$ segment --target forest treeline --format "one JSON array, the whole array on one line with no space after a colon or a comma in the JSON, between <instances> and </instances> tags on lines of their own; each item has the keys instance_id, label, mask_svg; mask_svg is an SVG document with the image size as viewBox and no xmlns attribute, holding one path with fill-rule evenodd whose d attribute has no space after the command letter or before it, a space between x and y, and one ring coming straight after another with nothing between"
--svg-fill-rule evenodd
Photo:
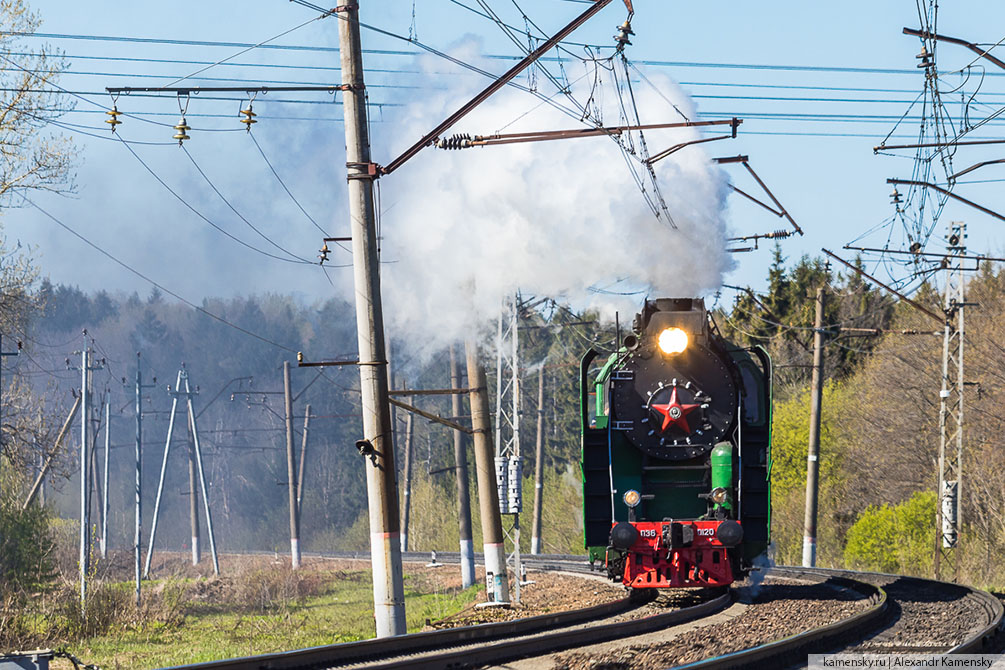
<instances>
[{"instance_id":1,"label":"forest treeline","mask_svg":"<svg viewBox=\"0 0 1005 670\"><path fill-rule=\"evenodd\" d=\"M362 436L358 374L353 366L297 369L296 353L302 350L309 361L355 358L354 307L337 299L306 305L286 296L270 295L206 301L201 306L220 320L163 297L156 289L144 296L85 292L43 280L33 295L39 309L22 332L23 355L6 361L5 375L30 391L32 401L45 408L37 437L25 437L8 449L21 475L15 487L25 490L80 388L79 350L87 343L101 368L93 373L92 429L97 435L96 465L102 469L105 397L111 405L109 545L123 549L132 545L134 428L133 394L137 360L141 361L145 384L157 383L143 391L143 451L144 527L149 529L172 401L169 391L182 367L199 394L194 401L214 515L217 545L223 549L284 550L288 545L288 510L282 370L283 360L293 363L295 443L300 451L307 405L311 408L307 442L301 537L305 550L367 549L365 474L354 444ZM576 489L578 454L578 359L595 340L612 338L598 323L552 305L551 310L528 312L521 347L530 391L524 397L526 416L537 416L537 374L544 371L546 464L554 481ZM411 444L417 524L426 499L453 495L453 439L449 428L419 418L406 438L404 411L397 410L395 423L398 467L403 468L403 448ZM188 436L180 419L176 421L158 527L157 547L179 550L189 546ZM79 510L79 429L73 429L62 444L49 477L46 504L56 515L74 520ZM401 388L443 388L450 385L449 351L443 351L429 359L411 359L406 343L391 340L394 386ZM450 417L449 396L413 399L422 409ZM524 432L525 473L533 474L533 430ZM574 548L565 534L545 543L549 550L567 552ZM490 345L482 351L494 389L494 354ZM575 535L579 521L572 517L560 525ZM441 538L458 533L455 528L433 534ZM463 363L463 344L456 352Z\"/></svg>"},{"instance_id":2,"label":"forest treeline","mask_svg":"<svg viewBox=\"0 0 1005 670\"><path fill-rule=\"evenodd\" d=\"M21 355L3 360L3 553L0 564L8 577L29 546L16 545L11 526L43 455L54 454L43 510L23 514L26 537L45 527L46 519L62 519L60 537L71 539L78 508L79 430L74 429L55 452L52 440L80 388L79 350L87 343L102 366L94 373L91 427L103 445L105 397L110 404L110 547L125 552L132 546L134 438L133 383L139 351L146 382L157 384L143 391L144 528L149 528L172 399L168 392L183 365L199 394L195 400L219 548L287 551L288 526L281 364L292 361L296 444L301 445L306 409L310 404L301 536L306 551L368 548L364 471L354 444L362 429L355 367L295 368L297 350L312 360L354 357L356 339L352 306L336 298L311 305L281 294L208 300L201 306L218 319L160 295L86 293L69 286L34 281L28 272L0 302L5 348L15 339L22 341ZM802 257L789 265L777 249L764 292L740 288L707 300L718 330L740 344L765 346L773 357L775 376L773 439L773 557L779 564L800 562L815 291L825 289L825 385L822 416L819 563L930 575L934 542L942 336L940 322L860 281L857 274L832 272L821 259ZM545 482L543 545L545 552L581 552L578 365L587 347L611 348L615 331L595 318L548 302L523 310L521 333L525 518L532 506L536 418L542 415ZM998 325L1005 314L1005 274L988 265L969 281L966 352L968 425L965 433L964 578L979 583L1005 584L989 559L1005 542L1005 459L997 443L1001 432L1005 337ZM407 443L413 464L409 536L412 550L456 550L458 540L452 436L449 428L417 417L408 435L403 411L395 419L398 469ZM157 539L157 548L181 550L189 546L187 434L175 430ZM449 351L422 359L410 359L406 340L391 340L394 388L432 389L449 386ZM73 573L73 554L62 551L21 582L27 593L56 568ZM449 396L422 396L410 401L429 412L451 417ZM913 298L939 313L940 296L926 285ZM481 352L495 388L493 342ZM472 499L475 542L480 543L480 519ZM545 385L544 405L537 407L538 380Z\"/></svg>"}]
</instances>

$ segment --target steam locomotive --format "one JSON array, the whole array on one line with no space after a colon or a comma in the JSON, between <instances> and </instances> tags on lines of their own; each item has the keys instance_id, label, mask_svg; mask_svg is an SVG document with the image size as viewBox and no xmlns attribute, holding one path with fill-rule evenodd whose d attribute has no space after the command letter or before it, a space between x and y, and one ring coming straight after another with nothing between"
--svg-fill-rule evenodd
<instances>
[{"instance_id":1,"label":"steam locomotive","mask_svg":"<svg viewBox=\"0 0 1005 670\"><path fill-rule=\"evenodd\" d=\"M585 544L592 562L602 561L611 579L633 589L725 586L746 575L770 542L770 490L771 362L763 348L740 348L721 337L700 299L647 299L631 330L591 379L599 353L590 348L581 363L582 459Z\"/></svg>"}]
</instances>

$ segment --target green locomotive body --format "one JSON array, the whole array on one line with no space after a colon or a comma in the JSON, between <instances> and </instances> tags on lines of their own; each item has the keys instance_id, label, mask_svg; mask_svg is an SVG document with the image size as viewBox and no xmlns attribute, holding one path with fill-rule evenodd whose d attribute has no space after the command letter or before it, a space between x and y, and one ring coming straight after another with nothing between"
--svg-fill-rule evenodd
<instances>
[{"instance_id":1,"label":"green locomotive body","mask_svg":"<svg viewBox=\"0 0 1005 670\"><path fill-rule=\"evenodd\" d=\"M590 369L599 354L591 348L581 363L582 459L585 544L592 562L603 561L611 578L633 588L724 586L745 575L770 542L771 394L771 364L766 352L760 347L746 349L735 346L717 334L700 299L647 299L629 334L591 380Z\"/></svg>"}]
</instances>

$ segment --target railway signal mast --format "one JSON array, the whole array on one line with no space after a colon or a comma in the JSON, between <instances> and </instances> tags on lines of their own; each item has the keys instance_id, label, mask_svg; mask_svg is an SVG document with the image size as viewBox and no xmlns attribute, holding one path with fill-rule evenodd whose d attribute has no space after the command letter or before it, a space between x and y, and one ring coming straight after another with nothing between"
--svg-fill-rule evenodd
<instances>
[{"instance_id":1,"label":"railway signal mast","mask_svg":"<svg viewBox=\"0 0 1005 670\"><path fill-rule=\"evenodd\" d=\"M513 596L513 602L519 604L522 573L520 546L520 530L519 515L522 510L522 470L520 440L520 395L519 328L520 296L517 292L511 300L504 301L499 317L497 333L496 422L495 428L497 451L495 466L500 514L513 515L512 537L514 545L513 557L515 574Z\"/></svg>"},{"instance_id":2,"label":"railway signal mast","mask_svg":"<svg viewBox=\"0 0 1005 670\"><path fill-rule=\"evenodd\" d=\"M944 330L939 425L940 429L937 519L937 535L934 559L934 574L937 579L951 564L954 581L959 578L961 552L959 548L962 514L964 387L964 282L963 277L966 240L965 223L952 222L947 239L948 249L944 298L945 324Z\"/></svg>"}]
</instances>

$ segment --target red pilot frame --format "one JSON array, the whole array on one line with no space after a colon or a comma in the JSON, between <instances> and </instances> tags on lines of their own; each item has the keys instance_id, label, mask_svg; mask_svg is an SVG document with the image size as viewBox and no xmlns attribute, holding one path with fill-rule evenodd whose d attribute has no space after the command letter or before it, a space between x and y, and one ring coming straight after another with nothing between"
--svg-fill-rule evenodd
<instances>
[{"instance_id":1,"label":"red pilot frame","mask_svg":"<svg viewBox=\"0 0 1005 670\"><path fill-rule=\"evenodd\" d=\"M722 543L717 532L723 523L731 524L739 522L716 520L655 521L628 522L637 530L637 539L628 551L608 553L609 566L622 575L622 584L632 588L710 587L726 586L734 582L734 550Z\"/></svg>"}]
</instances>

